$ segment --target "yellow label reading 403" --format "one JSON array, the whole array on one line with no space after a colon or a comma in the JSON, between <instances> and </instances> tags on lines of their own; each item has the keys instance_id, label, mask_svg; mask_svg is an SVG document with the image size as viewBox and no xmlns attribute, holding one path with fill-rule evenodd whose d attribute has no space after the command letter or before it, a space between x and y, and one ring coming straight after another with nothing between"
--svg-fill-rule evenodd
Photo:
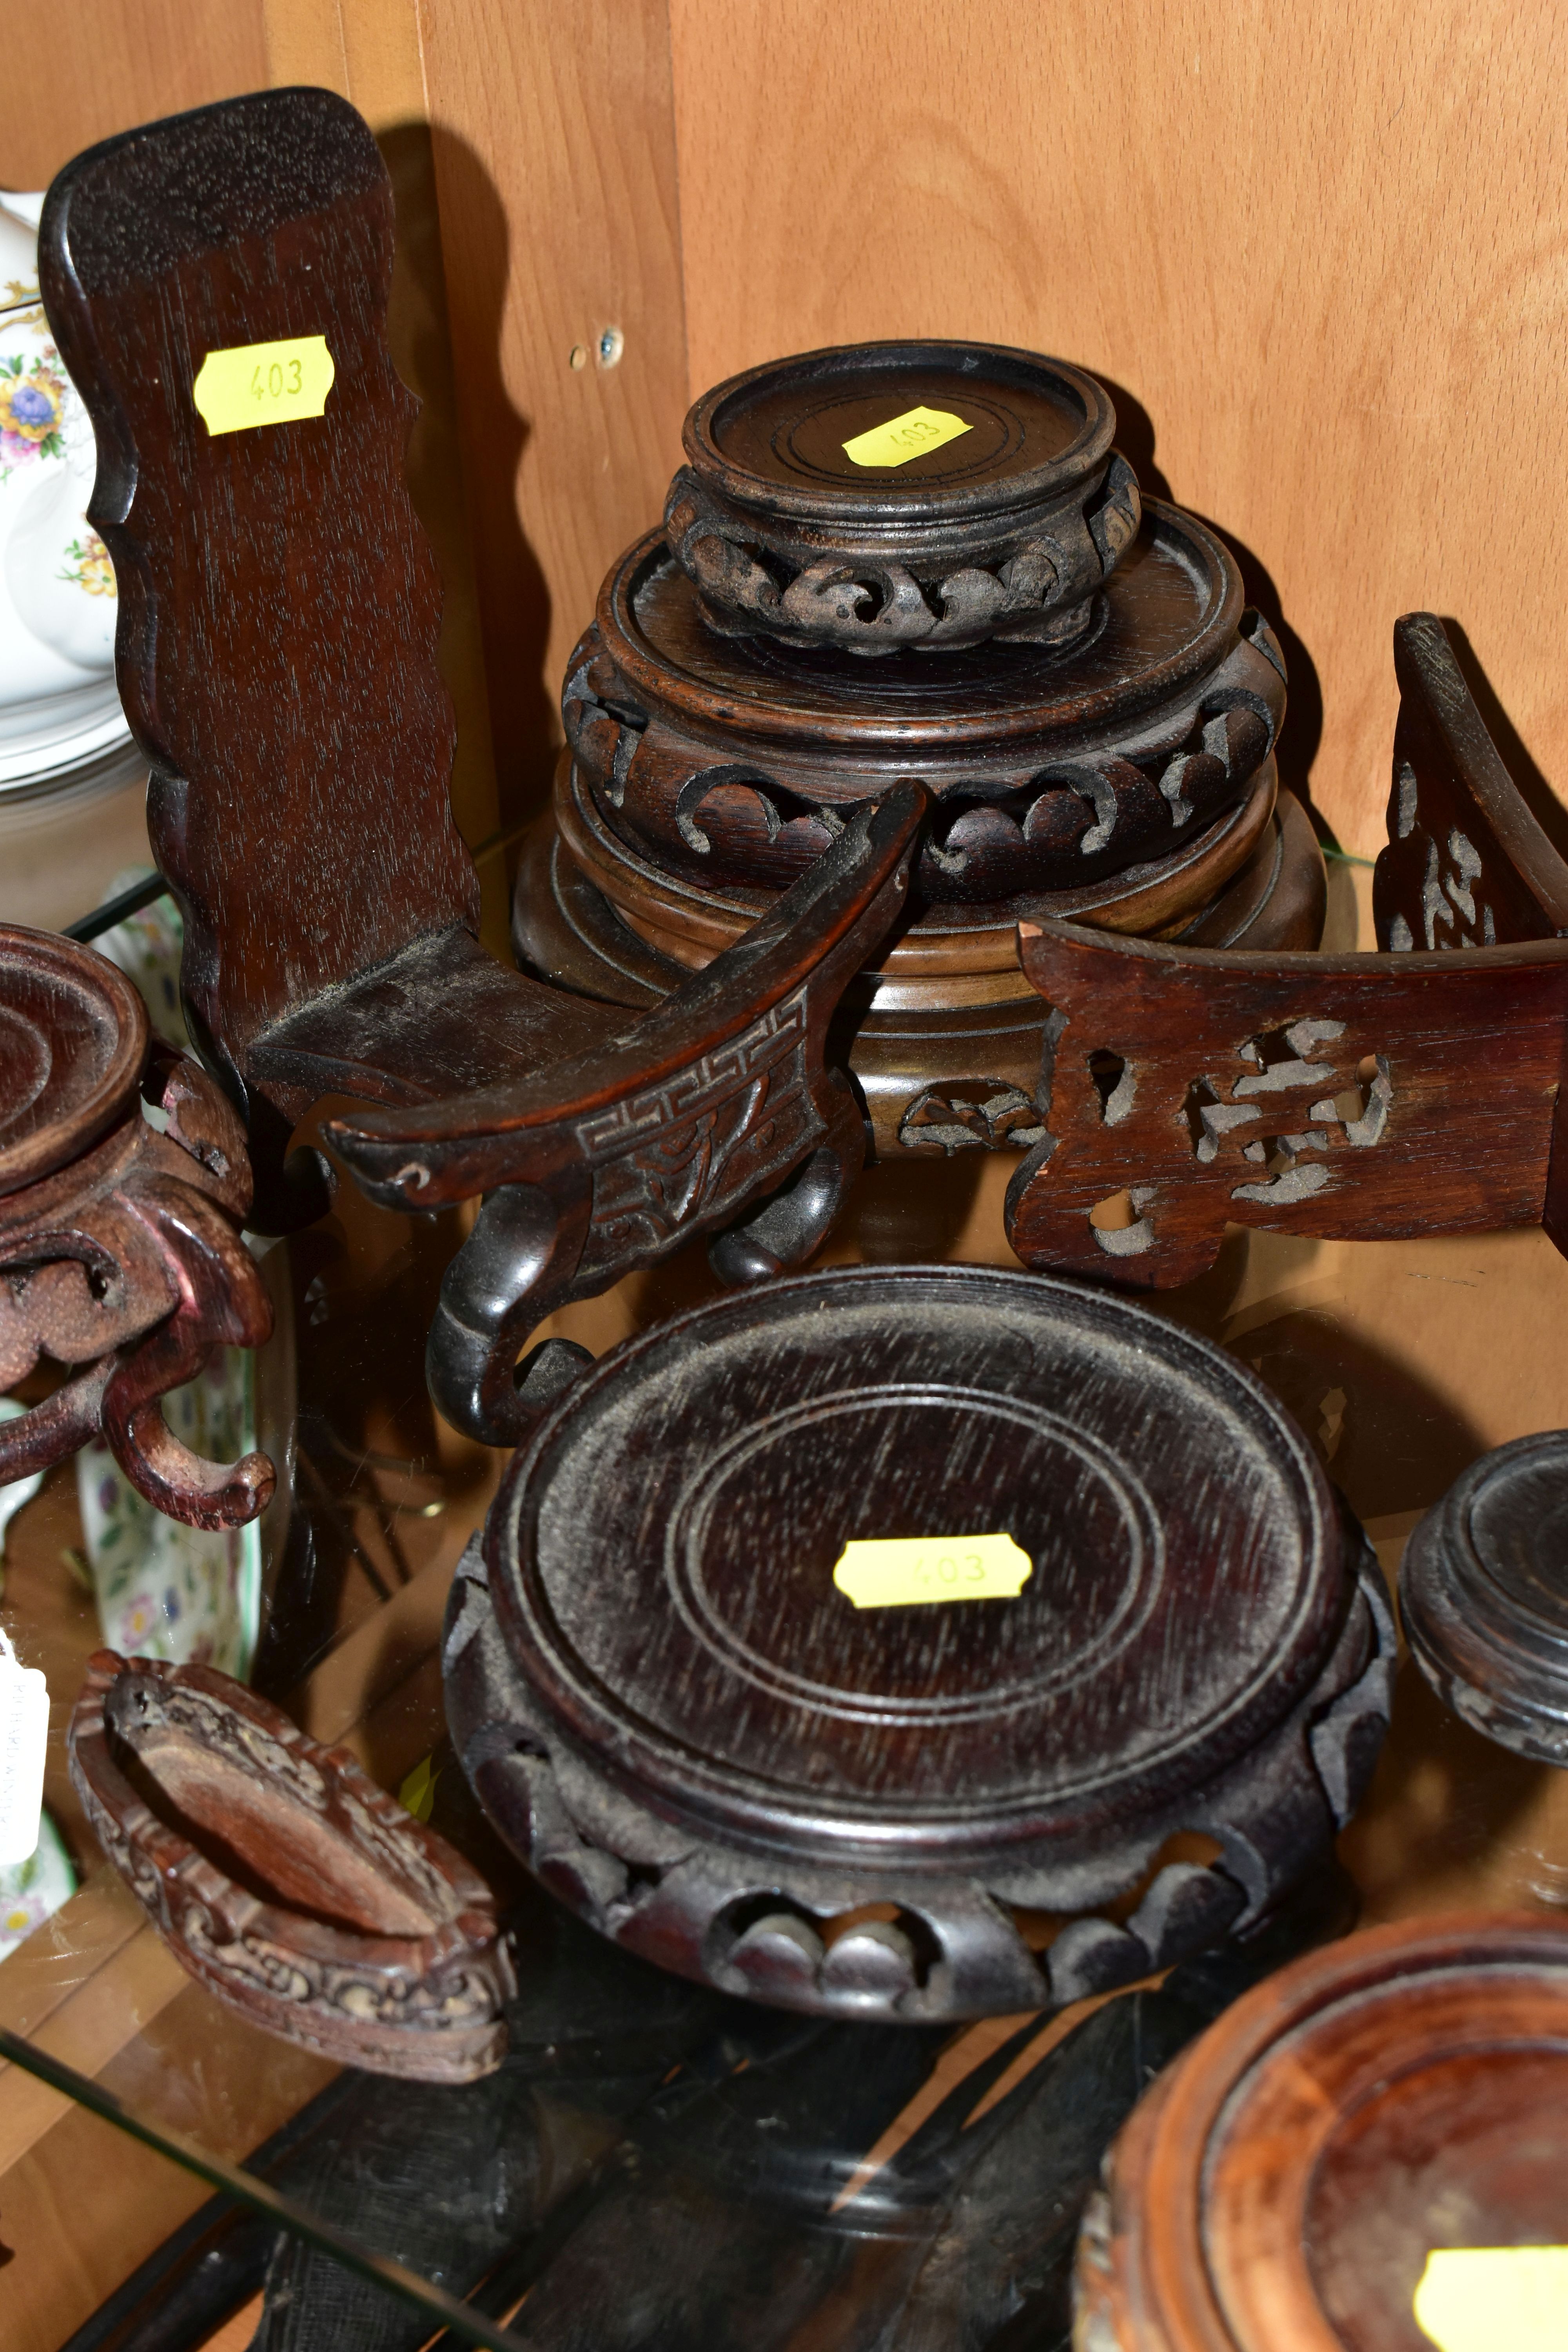
<instances>
[{"instance_id":1,"label":"yellow label reading 403","mask_svg":"<svg viewBox=\"0 0 1568 2352\"><path fill-rule=\"evenodd\" d=\"M834 1570L834 1583L859 1610L990 1598L1016 1598L1034 1570L1030 1557L1005 1532L970 1536L867 1539L847 1541Z\"/></svg>"},{"instance_id":2,"label":"yellow label reading 403","mask_svg":"<svg viewBox=\"0 0 1568 2352\"><path fill-rule=\"evenodd\" d=\"M192 396L212 436L322 415L336 370L324 336L317 335L209 352L195 382Z\"/></svg>"}]
</instances>

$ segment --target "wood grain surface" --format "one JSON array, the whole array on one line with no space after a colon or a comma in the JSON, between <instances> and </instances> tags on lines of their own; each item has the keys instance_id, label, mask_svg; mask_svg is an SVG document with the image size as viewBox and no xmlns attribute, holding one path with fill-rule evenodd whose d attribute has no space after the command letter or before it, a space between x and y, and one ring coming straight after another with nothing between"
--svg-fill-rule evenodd
<instances>
[{"instance_id":1,"label":"wood grain surface","mask_svg":"<svg viewBox=\"0 0 1568 2352\"><path fill-rule=\"evenodd\" d=\"M1421 2352L1432 2342L1411 2308L1433 2248L1551 2245L1562 2237L1565 2094L1568 2084L1568 1937L1560 1920L1477 1914L1385 1927L1329 1944L1258 1985L1195 2042L1140 2105L1110 2151L1105 2192L1091 2201L1079 2245L1077 2341L1111 2352Z\"/></svg>"},{"instance_id":2,"label":"wood grain surface","mask_svg":"<svg viewBox=\"0 0 1568 2352\"><path fill-rule=\"evenodd\" d=\"M1351 850L1377 847L1395 697L1386 638L1394 615L1416 604L1458 616L1536 761L1568 778L1568 713L1555 610L1538 584L1553 560L1563 446L1560 375L1564 300L1561 105L1568 9L1438 0L1321 0L1261 22L1221 0L1187 0L1153 11L1133 0L1059 0L1044 11L950 0L911 15L888 0L742 8L730 0L670 0L690 384L695 393L740 368L829 342L909 334L972 335L1030 346L1079 362L1108 384L1144 489L1196 509L1251 554L1249 594L1274 590L1295 635L1282 779L1295 784L1322 718L1313 796Z\"/></svg>"},{"instance_id":3,"label":"wood grain surface","mask_svg":"<svg viewBox=\"0 0 1568 2352\"><path fill-rule=\"evenodd\" d=\"M0 79L0 185L23 190L41 190L72 155L85 147L145 121L256 89L269 79L262 0L74 0L71 7L29 37L20 17L9 22L5 74Z\"/></svg>"},{"instance_id":4,"label":"wood grain surface","mask_svg":"<svg viewBox=\"0 0 1568 2352\"><path fill-rule=\"evenodd\" d=\"M452 779L453 811L471 846L495 835L499 824L482 647L458 438L444 272L416 0L83 0L44 44L16 43L0 87L0 184L40 190L75 153L104 138L168 114L269 85L314 84L350 99L372 124L395 184L397 239L388 331L397 370L423 404L407 451L410 495L436 549L444 591L439 663L458 715L458 746ZM506 876L500 857L481 864L486 942L505 952ZM91 884L70 898L65 919L91 903ZM56 919L32 901L13 910L31 921ZM146 854L139 837L119 865Z\"/></svg>"},{"instance_id":5,"label":"wood grain surface","mask_svg":"<svg viewBox=\"0 0 1568 2352\"><path fill-rule=\"evenodd\" d=\"M542 805L548 792L554 698L574 641L592 614L601 577L622 547L657 519L676 462L688 391L668 26L663 1L522 0L442 0L422 11L424 54L450 301L452 337L504 817ZM598 341L610 331L624 338L618 362L600 365Z\"/></svg>"}]
</instances>

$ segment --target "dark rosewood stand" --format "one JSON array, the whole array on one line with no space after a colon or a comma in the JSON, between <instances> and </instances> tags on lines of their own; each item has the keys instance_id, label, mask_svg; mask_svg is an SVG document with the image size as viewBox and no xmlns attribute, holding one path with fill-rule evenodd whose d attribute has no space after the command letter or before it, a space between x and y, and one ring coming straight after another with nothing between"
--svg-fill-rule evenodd
<instances>
[{"instance_id":1,"label":"dark rosewood stand","mask_svg":"<svg viewBox=\"0 0 1568 2352\"><path fill-rule=\"evenodd\" d=\"M556 1895L625 1948L723 1989L807 2011L914 2021L1058 2005L1139 1979L1222 1937L1247 1935L1330 1844L1365 1788L1386 1721L1394 1632L1376 1567L1295 1428L1258 1384L1217 1349L1120 1301L1016 1274L938 1267L837 1270L709 1304L624 1343L566 1391L514 1465L453 1588L444 1651L448 1718L466 1771L499 1830ZM834 1580L847 1541L927 1537L935 1554L1006 1533L1033 1565L1018 1596L858 1608Z\"/></svg>"},{"instance_id":2,"label":"dark rosewood stand","mask_svg":"<svg viewBox=\"0 0 1568 2352\"><path fill-rule=\"evenodd\" d=\"M1284 660L1221 541L1194 517L1140 498L1131 469L1109 449L1115 418L1100 387L1065 364L995 346L924 342L819 352L755 371L708 394L692 409L663 525L621 558L569 666L554 810L528 845L514 902L514 943L531 968L588 996L650 1005L723 950L835 839L851 808L915 775L934 801L905 919L847 992L839 1028L882 1155L1027 1146L1037 1139L1041 1012L1017 964L1016 922L1041 916L1208 943L1315 947L1324 910L1322 861L1302 811L1278 789L1273 752L1285 706ZM966 430L893 467L857 466L842 442L906 413L963 421Z\"/></svg>"},{"instance_id":3,"label":"dark rosewood stand","mask_svg":"<svg viewBox=\"0 0 1568 2352\"><path fill-rule=\"evenodd\" d=\"M198 1459L169 1432L158 1400L199 1373L216 1346L258 1347L271 1332L272 1308L257 1266L238 1236L252 1189L242 1127L219 1090L197 1065L152 1038L141 995L105 957L55 934L0 926L0 1394L17 1387L45 1358L68 1369L63 1384L21 1416L0 1423L0 1482L49 1466L100 1433L132 1486L160 1511L189 1524L215 1529L244 1524L264 1507L275 1487L274 1465L259 1453L227 1466ZM166 1115L163 1133L142 1118L142 1097Z\"/></svg>"}]
</instances>

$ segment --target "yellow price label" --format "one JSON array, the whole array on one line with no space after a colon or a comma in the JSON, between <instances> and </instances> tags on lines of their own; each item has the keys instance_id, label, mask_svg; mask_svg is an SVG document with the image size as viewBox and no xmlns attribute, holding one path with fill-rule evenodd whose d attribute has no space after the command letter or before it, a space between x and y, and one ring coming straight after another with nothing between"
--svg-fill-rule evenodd
<instances>
[{"instance_id":1,"label":"yellow price label","mask_svg":"<svg viewBox=\"0 0 1568 2352\"><path fill-rule=\"evenodd\" d=\"M858 1609L897 1607L968 1600L1016 1597L1033 1572L1033 1561L1006 1533L965 1536L862 1539L847 1541L836 1565L833 1581Z\"/></svg>"},{"instance_id":2,"label":"yellow price label","mask_svg":"<svg viewBox=\"0 0 1568 2352\"><path fill-rule=\"evenodd\" d=\"M323 335L252 344L208 352L193 385L193 399L213 436L321 415L335 376L335 365Z\"/></svg>"},{"instance_id":3,"label":"yellow price label","mask_svg":"<svg viewBox=\"0 0 1568 2352\"><path fill-rule=\"evenodd\" d=\"M1526 2246L1431 2250L1412 2305L1422 2331L1445 2352L1568 2352L1568 2246Z\"/></svg>"},{"instance_id":4,"label":"yellow price label","mask_svg":"<svg viewBox=\"0 0 1568 2352\"><path fill-rule=\"evenodd\" d=\"M917 405L881 425L867 430L840 445L853 464L865 467L891 467L937 448L973 429L970 425L952 414Z\"/></svg>"}]
</instances>

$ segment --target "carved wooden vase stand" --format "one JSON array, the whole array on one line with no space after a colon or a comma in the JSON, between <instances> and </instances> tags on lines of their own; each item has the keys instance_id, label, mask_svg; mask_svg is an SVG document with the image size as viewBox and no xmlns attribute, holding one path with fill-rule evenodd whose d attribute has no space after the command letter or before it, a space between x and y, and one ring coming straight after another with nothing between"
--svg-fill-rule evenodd
<instances>
[{"instance_id":1,"label":"carved wooden vase stand","mask_svg":"<svg viewBox=\"0 0 1568 2352\"><path fill-rule=\"evenodd\" d=\"M1021 968L1048 1008L1037 1139L1006 1195L1007 1237L1026 1265L1141 1289L1184 1284L1214 1263L1227 1223L1350 1239L1482 1231L1541 1223L1561 1248L1568 1244L1568 1157L1561 1084L1568 1027L1568 870L1506 773L1436 618L1415 614L1397 622L1394 644L1401 696L1386 845L1373 880L1381 952L1332 957L1232 950L1124 939L1047 919L1019 926Z\"/></svg>"},{"instance_id":2,"label":"carved wooden vase stand","mask_svg":"<svg viewBox=\"0 0 1568 2352\"><path fill-rule=\"evenodd\" d=\"M200 1066L153 1040L141 995L106 958L59 935L0 926L0 1394L19 1385L45 1358L68 1368L69 1376L48 1398L0 1426L0 1482L48 1466L100 1433L135 1489L166 1516L210 1529L242 1525L264 1507L275 1486L273 1465L259 1453L227 1466L198 1459L169 1432L158 1400L199 1373L216 1346L258 1347L271 1332L271 1302L237 1231L251 1195L243 1128ZM142 1118L142 1095L167 1115L163 1133Z\"/></svg>"},{"instance_id":3,"label":"carved wooden vase stand","mask_svg":"<svg viewBox=\"0 0 1568 2352\"><path fill-rule=\"evenodd\" d=\"M347 2064L434 2082L462 2083L491 2071L505 2054L503 2005L513 1985L489 1891L458 1853L374 1783L349 1754L311 1741L278 1708L216 1669L121 1657L107 1650L94 1655L69 1727L71 1777L100 1842L186 1969L249 2022Z\"/></svg>"},{"instance_id":4,"label":"carved wooden vase stand","mask_svg":"<svg viewBox=\"0 0 1568 2352\"><path fill-rule=\"evenodd\" d=\"M1480 1457L1414 1530L1399 1569L1401 1612L1407 1641L1423 1673L1446 1703L1483 1735L1526 1756L1568 1767L1568 1431L1521 1438Z\"/></svg>"},{"instance_id":5,"label":"carved wooden vase stand","mask_svg":"<svg viewBox=\"0 0 1568 2352\"><path fill-rule=\"evenodd\" d=\"M727 1279L752 1279L805 1260L830 1225L866 1155L864 1119L826 1042L838 996L902 912L925 794L891 773L793 887L642 1020L499 964L479 942L479 880L450 813L454 713L437 664L439 577L404 481L405 444L416 405L393 367L384 321L395 247L392 184L367 124L328 90L268 90L126 133L73 160L50 188L40 228L40 278L52 331L96 424L102 455L90 512L113 557L122 605L116 677L130 722L153 767L148 821L155 856L188 910L181 985L194 1034L246 1117L263 1230L285 1230L322 1213L330 1197L320 1154L285 1153L291 1129L328 1094L371 1106L331 1124L328 1142L378 1203L422 1212L484 1195L472 1234L448 1269L426 1359L436 1401L458 1426L489 1444L515 1444L538 1408L512 1374L535 1322L702 1235ZM328 351L334 373L319 415L252 410L214 433L195 391L209 354L275 341Z\"/></svg>"},{"instance_id":6,"label":"carved wooden vase stand","mask_svg":"<svg viewBox=\"0 0 1568 2352\"><path fill-rule=\"evenodd\" d=\"M834 837L848 808L912 773L935 802L904 926L848 993L841 1028L883 1152L1030 1141L1042 1016L1016 967L1016 920L1045 912L1118 929L1315 946L1322 914L1322 863L1300 807L1278 794L1273 751L1285 705L1284 661L1220 541L1180 509L1141 500L1131 469L1110 450L1115 415L1101 387L1065 364L995 346L921 341L818 352L757 370L710 393L691 410L664 521L615 566L569 668L563 703L567 739L552 814L529 844L514 903L514 940L532 967L592 996L647 1004L729 944Z\"/></svg>"},{"instance_id":7,"label":"carved wooden vase stand","mask_svg":"<svg viewBox=\"0 0 1568 2352\"><path fill-rule=\"evenodd\" d=\"M1245 1996L1165 2072L1126 2125L1108 2160L1108 2190L1091 2204L1079 2247L1075 2343L1082 2352L1420 2352L1483 2339L1440 2326L1449 2267L1490 2249L1485 2298L1499 2347L1556 2340L1527 2330L1511 2296L1508 2249L1568 2246L1568 1928L1537 1915L1413 1920L1360 1934L1299 1960Z\"/></svg>"},{"instance_id":8,"label":"carved wooden vase stand","mask_svg":"<svg viewBox=\"0 0 1568 2352\"><path fill-rule=\"evenodd\" d=\"M791 2008L915 2021L1059 2004L1135 1979L1226 1934L1245 1933L1331 1840L1364 1787L1385 1723L1393 1631L1376 1572L1301 1438L1258 1382L1218 1349L1136 1309L1069 1286L977 1268L850 1269L799 1277L679 1316L616 1349L564 1394L520 1456L454 1586L444 1650L448 1717L467 1772L496 1826L548 1885L616 1942L680 1972ZM928 1538L934 1556L1005 1532L1031 1564L1018 1596L858 1607L834 1580L846 1543L875 1538Z\"/></svg>"}]
</instances>

